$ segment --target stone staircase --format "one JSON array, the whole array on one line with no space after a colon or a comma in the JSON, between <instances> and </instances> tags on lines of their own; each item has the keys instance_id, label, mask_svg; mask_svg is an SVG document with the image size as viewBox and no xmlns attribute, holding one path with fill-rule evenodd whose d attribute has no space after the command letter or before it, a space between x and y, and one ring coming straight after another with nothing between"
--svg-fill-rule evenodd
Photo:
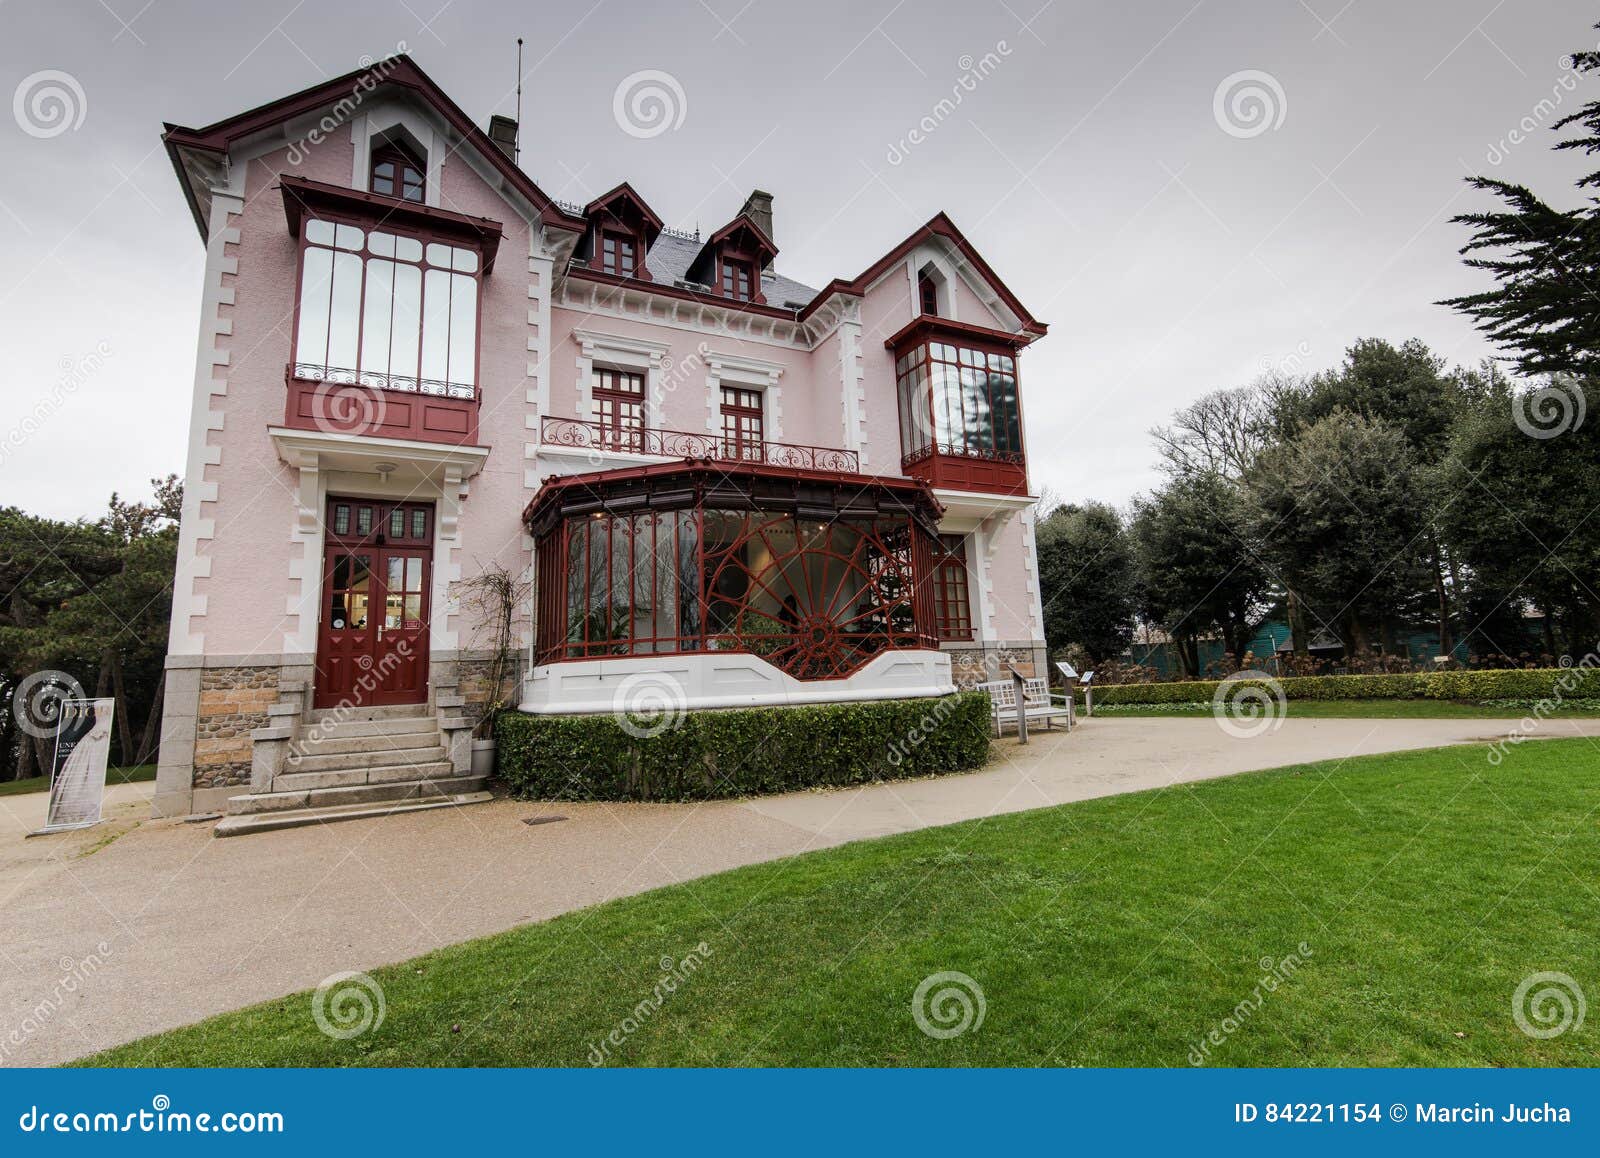
<instances>
[{"instance_id":1,"label":"stone staircase","mask_svg":"<svg viewBox=\"0 0 1600 1158\"><path fill-rule=\"evenodd\" d=\"M250 793L229 799L229 813L218 825L214 835L221 836L477 803L491 799L484 777L472 777L465 721L442 719L423 704L395 707L312 710L303 721L255 732L255 766Z\"/></svg>"}]
</instances>

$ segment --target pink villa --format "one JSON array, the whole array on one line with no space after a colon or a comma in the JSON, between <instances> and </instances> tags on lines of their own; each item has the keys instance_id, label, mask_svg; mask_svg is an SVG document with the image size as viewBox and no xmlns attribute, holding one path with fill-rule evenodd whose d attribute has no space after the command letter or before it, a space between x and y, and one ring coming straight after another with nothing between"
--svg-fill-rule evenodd
<instances>
[{"instance_id":1,"label":"pink villa","mask_svg":"<svg viewBox=\"0 0 1600 1158\"><path fill-rule=\"evenodd\" d=\"M670 228L627 182L581 206L552 201L518 165L517 124L498 115L482 130L408 57L399 56L199 129L167 125L164 140L207 252L155 809L162 816L226 810L240 817L385 811L482 799L468 741L486 698L487 641L461 600L461 584L495 564L523 580L530 595L516 611L518 709L528 713L612 713L660 701L682 710L947 695L1007 664L1042 675L1045 656L1019 376L1020 351L1046 331L943 213L849 277L813 289L781 274L772 195L755 190L729 222L703 236Z\"/></svg>"}]
</instances>

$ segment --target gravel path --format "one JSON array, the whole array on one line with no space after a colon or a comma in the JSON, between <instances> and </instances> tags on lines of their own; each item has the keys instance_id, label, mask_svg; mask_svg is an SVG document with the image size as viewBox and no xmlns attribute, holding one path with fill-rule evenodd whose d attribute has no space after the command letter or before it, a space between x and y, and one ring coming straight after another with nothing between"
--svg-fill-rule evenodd
<instances>
[{"instance_id":1,"label":"gravel path","mask_svg":"<svg viewBox=\"0 0 1600 1158\"><path fill-rule=\"evenodd\" d=\"M208 823L145 820L150 784L118 786L108 794L107 823L86 832L23 839L42 819L43 795L0 799L0 1065L47 1065L244 1005L315 986L335 971L372 969L431 949L678 881L860 839L990 815L1307 761L1486 740L1504 732L1504 722L1479 720L1286 720L1273 732L1245 739L1230 736L1210 719L1101 717L1072 733L1038 732L1026 748L1008 736L988 769L974 774L845 790L693 805L536 804L512 801L216 840ZM1600 721L1556 720L1543 724L1540 736L1600 735ZM558 823L524 825L537 816L563 816ZM1464 773L1481 754L1462 752Z\"/></svg>"}]
</instances>

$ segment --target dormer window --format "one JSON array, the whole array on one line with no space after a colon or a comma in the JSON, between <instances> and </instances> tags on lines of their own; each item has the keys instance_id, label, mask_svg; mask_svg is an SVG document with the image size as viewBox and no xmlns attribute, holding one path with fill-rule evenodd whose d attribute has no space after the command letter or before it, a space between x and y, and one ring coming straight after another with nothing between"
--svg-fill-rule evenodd
<instances>
[{"instance_id":1,"label":"dormer window","mask_svg":"<svg viewBox=\"0 0 1600 1158\"><path fill-rule=\"evenodd\" d=\"M373 148L371 160L370 192L421 204L425 198L425 183L424 166L412 153L393 142Z\"/></svg>"},{"instance_id":2,"label":"dormer window","mask_svg":"<svg viewBox=\"0 0 1600 1158\"><path fill-rule=\"evenodd\" d=\"M721 291L723 296L740 301L752 301L753 269L751 263L743 259L724 257L721 262Z\"/></svg>"},{"instance_id":3,"label":"dormer window","mask_svg":"<svg viewBox=\"0 0 1600 1158\"><path fill-rule=\"evenodd\" d=\"M927 270L923 270L918 276L918 289L920 305L920 312L925 315L934 316L939 315L938 300L938 286L932 274Z\"/></svg>"},{"instance_id":4,"label":"dormer window","mask_svg":"<svg viewBox=\"0 0 1600 1158\"><path fill-rule=\"evenodd\" d=\"M638 243L634 234L608 229L602 231L600 265L602 272L624 277L634 277L637 265Z\"/></svg>"}]
</instances>

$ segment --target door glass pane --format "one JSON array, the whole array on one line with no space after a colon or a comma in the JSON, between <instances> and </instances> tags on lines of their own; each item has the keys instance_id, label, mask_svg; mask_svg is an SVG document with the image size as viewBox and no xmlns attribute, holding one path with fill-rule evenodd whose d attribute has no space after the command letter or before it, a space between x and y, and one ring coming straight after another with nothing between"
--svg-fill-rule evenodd
<instances>
[{"instance_id":1,"label":"door glass pane","mask_svg":"<svg viewBox=\"0 0 1600 1158\"><path fill-rule=\"evenodd\" d=\"M335 533L341 535L348 534L350 525L350 509L348 505L340 504L335 507Z\"/></svg>"},{"instance_id":2,"label":"door glass pane","mask_svg":"<svg viewBox=\"0 0 1600 1158\"><path fill-rule=\"evenodd\" d=\"M366 555L340 555L335 558L330 584L329 624L333 630L358 629L366 625L369 607L370 557Z\"/></svg>"},{"instance_id":3,"label":"door glass pane","mask_svg":"<svg viewBox=\"0 0 1600 1158\"><path fill-rule=\"evenodd\" d=\"M422 584L422 560L419 556L406 559L406 578L405 591L416 593L421 592Z\"/></svg>"},{"instance_id":4,"label":"door glass pane","mask_svg":"<svg viewBox=\"0 0 1600 1158\"><path fill-rule=\"evenodd\" d=\"M404 613L406 627L417 627L421 625L421 595L413 593L404 596Z\"/></svg>"},{"instance_id":5,"label":"door glass pane","mask_svg":"<svg viewBox=\"0 0 1600 1158\"><path fill-rule=\"evenodd\" d=\"M402 509L396 508L390 512L388 537L397 539L405 537L405 514Z\"/></svg>"},{"instance_id":6,"label":"door glass pane","mask_svg":"<svg viewBox=\"0 0 1600 1158\"><path fill-rule=\"evenodd\" d=\"M411 536L415 539L423 539L426 535L426 511L419 509L414 509L411 514Z\"/></svg>"},{"instance_id":7,"label":"door glass pane","mask_svg":"<svg viewBox=\"0 0 1600 1158\"><path fill-rule=\"evenodd\" d=\"M399 592L404 590L402 571L404 561L401 557L390 556L387 561L386 588L392 592Z\"/></svg>"},{"instance_id":8,"label":"door glass pane","mask_svg":"<svg viewBox=\"0 0 1600 1158\"><path fill-rule=\"evenodd\" d=\"M401 627L401 608L403 596L399 594L387 594L385 608L385 629Z\"/></svg>"},{"instance_id":9,"label":"door glass pane","mask_svg":"<svg viewBox=\"0 0 1600 1158\"><path fill-rule=\"evenodd\" d=\"M372 508L366 506L358 507L357 518L357 534L366 535L370 533L372 528Z\"/></svg>"}]
</instances>

